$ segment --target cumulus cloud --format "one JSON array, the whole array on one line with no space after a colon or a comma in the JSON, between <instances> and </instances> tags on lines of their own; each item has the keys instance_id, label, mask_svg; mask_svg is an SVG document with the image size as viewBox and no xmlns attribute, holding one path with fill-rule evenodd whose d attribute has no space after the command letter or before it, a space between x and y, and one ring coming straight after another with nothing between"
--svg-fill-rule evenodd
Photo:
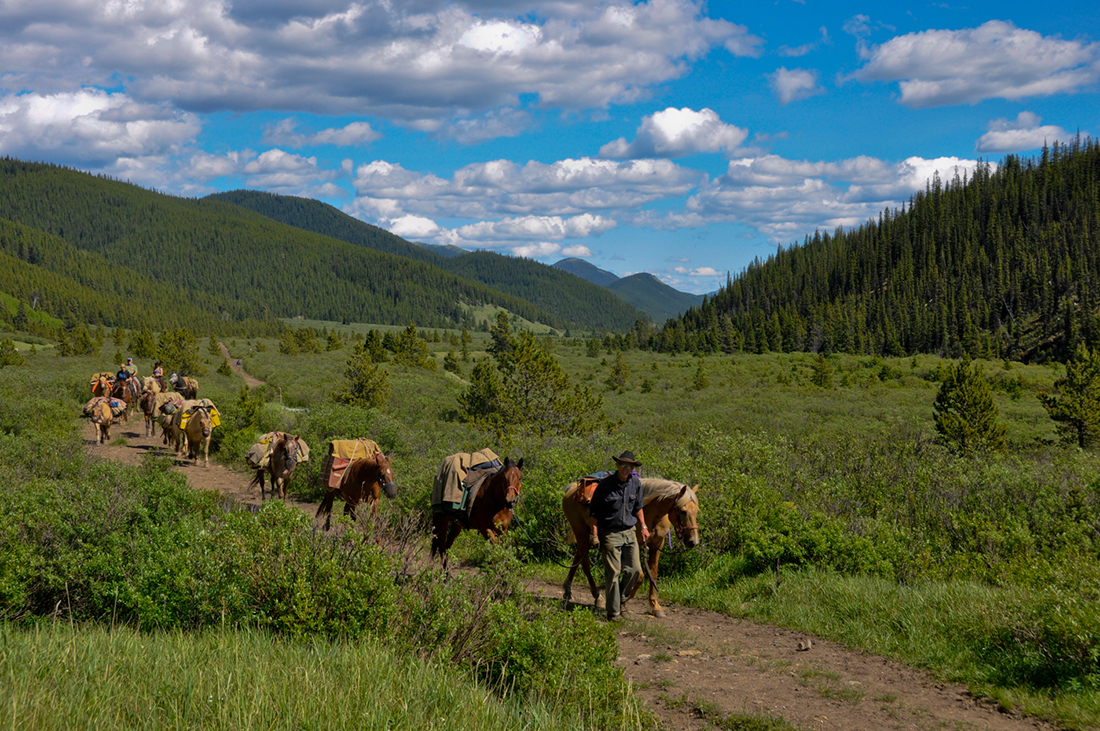
<instances>
[{"instance_id":1,"label":"cumulus cloud","mask_svg":"<svg viewBox=\"0 0 1100 731\"><path fill-rule=\"evenodd\" d=\"M611 0L586 4L543 2L520 9L466 2L393 3L386 0L276 0L269 14L265 3L218 0L176 0L171 3L94 3L60 0L44 5L6 4L0 8L0 88L52 90L124 84L127 95L143 103L167 103L192 112L293 109L325 114L369 114L406 124L438 127L449 119L471 117L496 108L515 108L523 96L540 105L576 110L599 109L640 99L655 86L684 76L692 63L720 46L735 55L758 56L762 41L740 25L707 16L702 0Z\"/></svg>"},{"instance_id":2,"label":"cumulus cloud","mask_svg":"<svg viewBox=\"0 0 1100 731\"><path fill-rule=\"evenodd\" d=\"M712 277L719 276L721 273L712 267L702 267L691 269L681 266L673 267L673 271L680 274L692 277Z\"/></svg>"},{"instance_id":3,"label":"cumulus cloud","mask_svg":"<svg viewBox=\"0 0 1100 731\"><path fill-rule=\"evenodd\" d=\"M109 93L94 89L83 89L79 91L49 94L31 93L0 97L0 154L30 159L55 160L103 168L122 158L156 157L175 153L192 142L201 130L201 125L196 115L180 112L165 105L139 103L123 93Z\"/></svg>"},{"instance_id":4,"label":"cumulus cloud","mask_svg":"<svg viewBox=\"0 0 1100 731\"><path fill-rule=\"evenodd\" d=\"M581 214L638 207L649 202L686 195L707 177L704 173L679 166L667 160L634 160L625 162L582 158L563 160L548 164L533 161L521 166L509 160L497 160L469 165L457 170L449 180L432 174L419 174L387 161L375 161L357 168L353 182L358 196L349 208L352 215L391 217L408 213L428 216L481 220L504 216L577 216Z\"/></svg>"},{"instance_id":5,"label":"cumulus cloud","mask_svg":"<svg viewBox=\"0 0 1100 731\"><path fill-rule=\"evenodd\" d=\"M297 130L298 122L291 117L265 128L263 135L264 142L274 145L280 145L293 148L318 145L331 145L340 147L357 146L379 139L382 135L374 130L368 122L353 122L341 128L330 128L310 133L302 133Z\"/></svg>"},{"instance_id":6,"label":"cumulus cloud","mask_svg":"<svg viewBox=\"0 0 1100 731\"><path fill-rule=\"evenodd\" d=\"M884 209L900 207L913 193L924 188L936 174L944 181L970 175L978 161L950 157L931 159L913 157L894 163L864 156L836 162L790 160L773 155L730 161L726 174L706 184L688 200L683 213L664 215L668 227L695 226L717 221L735 221L754 227L775 243L786 243L816 229L826 230L860 225ZM661 225L661 220L648 220L651 225Z\"/></svg>"},{"instance_id":7,"label":"cumulus cloud","mask_svg":"<svg viewBox=\"0 0 1100 731\"><path fill-rule=\"evenodd\" d=\"M1025 111L1019 113L1015 121L1002 118L991 121L987 126L987 132L980 137L974 151L981 153L1012 153L1035 149L1058 142L1068 142L1076 137L1059 126L1049 125L1041 125L1042 119L1033 113Z\"/></svg>"},{"instance_id":8,"label":"cumulus cloud","mask_svg":"<svg viewBox=\"0 0 1100 731\"><path fill-rule=\"evenodd\" d=\"M267 151L242 166L241 171L248 176L249 187L285 194L299 194L307 190L314 190L320 187L330 195L343 193L342 189L322 186L340 176L338 171L325 169L318 166L316 157L305 157L275 148Z\"/></svg>"},{"instance_id":9,"label":"cumulus cloud","mask_svg":"<svg viewBox=\"0 0 1100 731\"><path fill-rule=\"evenodd\" d=\"M768 75L769 83L781 105L785 105L797 100L808 98L824 91L818 84L817 72L804 69L787 70L784 66L773 73Z\"/></svg>"},{"instance_id":10,"label":"cumulus cloud","mask_svg":"<svg viewBox=\"0 0 1100 731\"><path fill-rule=\"evenodd\" d=\"M563 248L561 252L563 256L586 258L590 258L594 255L587 246L578 244L566 247Z\"/></svg>"},{"instance_id":11,"label":"cumulus cloud","mask_svg":"<svg viewBox=\"0 0 1100 731\"><path fill-rule=\"evenodd\" d=\"M706 107L698 112L688 108L676 109L671 107L643 119L633 142L627 143L624 137L605 145L600 150L599 157L608 159L674 158L702 152L731 152L747 138L748 132L733 125L723 123L715 112Z\"/></svg>"},{"instance_id":12,"label":"cumulus cloud","mask_svg":"<svg viewBox=\"0 0 1100 731\"><path fill-rule=\"evenodd\" d=\"M899 82L902 104L916 108L956 104L974 104L993 98L1012 100L1076 92L1100 79L1100 44L1066 40L1015 27L1012 23L994 20L975 28L960 30L930 30L896 37L879 46L861 48L860 55L866 63L851 76L861 81Z\"/></svg>"}]
</instances>

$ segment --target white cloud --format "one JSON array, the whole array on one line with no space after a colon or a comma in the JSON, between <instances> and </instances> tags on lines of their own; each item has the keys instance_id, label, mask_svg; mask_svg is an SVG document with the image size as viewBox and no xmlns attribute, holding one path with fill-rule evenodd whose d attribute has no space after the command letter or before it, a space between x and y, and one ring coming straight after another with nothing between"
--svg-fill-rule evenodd
<instances>
[{"instance_id":1,"label":"white cloud","mask_svg":"<svg viewBox=\"0 0 1100 731\"><path fill-rule=\"evenodd\" d=\"M624 137L605 145L600 149L600 157L613 159L672 158L703 152L733 151L747 138L748 132L735 126L723 123L715 112L707 108L697 111L687 108L677 109L671 107L643 119L633 142L627 143Z\"/></svg>"},{"instance_id":2,"label":"white cloud","mask_svg":"<svg viewBox=\"0 0 1100 731\"><path fill-rule=\"evenodd\" d=\"M1076 92L1100 79L1100 44L1065 40L1014 27L1013 23L991 20L976 28L961 30L930 30L896 37L879 46L861 49L861 56L867 63L851 76L862 81L899 81L901 104L917 108L956 104L974 104L992 98L1012 100Z\"/></svg>"},{"instance_id":3,"label":"white cloud","mask_svg":"<svg viewBox=\"0 0 1100 731\"><path fill-rule=\"evenodd\" d=\"M816 50L819 46L831 44L831 40L826 27L822 26L819 30L821 36L819 40L814 42L795 47L781 46L778 51L778 54L783 57L800 57L808 54Z\"/></svg>"},{"instance_id":4,"label":"white cloud","mask_svg":"<svg viewBox=\"0 0 1100 731\"><path fill-rule=\"evenodd\" d=\"M987 126L987 132L980 137L974 151L981 153L1012 153L1037 149L1055 142L1070 142L1076 137L1059 126L1041 125L1041 118L1031 112L1024 111L1019 113L1015 121L1002 118L991 121ZM1088 132L1083 132L1081 136L1087 136Z\"/></svg>"},{"instance_id":5,"label":"white cloud","mask_svg":"<svg viewBox=\"0 0 1100 731\"><path fill-rule=\"evenodd\" d=\"M202 128L197 116L171 109L165 105L139 103L122 93L109 93L94 89L83 89L79 91L52 94L30 93L0 97L0 153L26 159L60 160L100 168L110 165L120 158L136 158L174 154L193 141Z\"/></svg>"},{"instance_id":6,"label":"white cloud","mask_svg":"<svg viewBox=\"0 0 1100 731\"><path fill-rule=\"evenodd\" d=\"M818 85L817 71L802 69L789 70L783 66L773 73L768 75L769 83L781 105L786 105L793 101L804 99L821 93L825 90Z\"/></svg>"},{"instance_id":7,"label":"white cloud","mask_svg":"<svg viewBox=\"0 0 1100 731\"><path fill-rule=\"evenodd\" d=\"M572 257L591 258L593 255L592 251L586 246L578 244L566 247L561 250L562 255Z\"/></svg>"},{"instance_id":8,"label":"white cloud","mask_svg":"<svg viewBox=\"0 0 1100 731\"><path fill-rule=\"evenodd\" d=\"M70 90L84 86L116 87L121 82L130 98L197 112L295 109L323 114L369 114L419 128L438 127L451 118L472 118L491 109L515 107L522 96L530 96L537 105L577 110L600 109L641 99L655 86L683 77L694 62L720 46L735 55L758 56L762 42L743 26L707 16L702 0L614 0L585 4L546 1L514 8L498 3L446 2L393 3L388 0L344 0L274 1L269 14L260 10L262 4L238 0L176 0L166 3L116 2L98 3L56 0L40 6L11 3L0 6L0 90Z\"/></svg>"},{"instance_id":9,"label":"white cloud","mask_svg":"<svg viewBox=\"0 0 1100 731\"><path fill-rule=\"evenodd\" d=\"M416 241L423 239L435 239L442 231L441 227L430 219L418 216L406 215L390 221L388 227L391 232L406 239Z\"/></svg>"},{"instance_id":10,"label":"white cloud","mask_svg":"<svg viewBox=\"0 0 1100 731\"><path fill-rule=\"evenodd\" d=\"M667 160L634 160L625 162L582 158L563 160L548 164L533 161L521 166L505 159L473 164L457 170L450 180L430 174L418 174L388 161L376 161L356 169L354 183L358 197L347 209L352 215L393 217L407 213L429 216L481 220L504 216L569 216L638 207L647 203L686 195L707 177L704 173L681 167Z\"/></svg>"},{"instance_id":11,"label":"white cloud","mask_svg":"<svg viewBox=\"0 0 1100 731\"><path fill-rule=\"evenodd\" d=\"M520 245L511 248L511 252L516 256L535 259L548 257L558 253L561 249L559 244L547 242L536 243Z\"/></svg>"},{"instance_id":12,"label":"white cloud","mask_svg":"<svg viewBox=\"0 0 1100 731\"><path fill-rule=\"evenodd\" d=\"M249 187L285 194L298 194L332 181L339 175L338 171L324 169L318 166L316 157L307 158L278 149L273 149L265 152L242 166L241 171L248 176ZM326 188L328 195L339 195L343 193L342 189Z\"/></svg>"},{"instance_id":13,"label":"white cloud","mask_svg":"<svg viewBox=\"0 0 1100 731\"><path fill-rule=\"evenodd\" d=\"M330 128L307 134L297 132L297 121L292 118L287 118L265 129L262 137L265 143L295 148L326 144L340 147L361 145L379 139L382 135L374 130L368 122L353 122L341 128Z\"/></svg>"},{"instance_id":14,"label":"white cloud","mask_svg":"<svg viewBox=\"0 0 1100 731\"><path fill-rule=\"evenodd\" d=\"M689 199L683 213L665 215L663 225L669 228L696 226L718 221L735 221L751 226L764 234L774 243L787 243L813 231L857 226L874 217L884 209L899 208L915 191L923 189L936 173L945 182L971 173L978 162L950 157L933 159L914 157L895 163L864 156L836 162L790 160L770 155L730 161L726 174L705 185ZM636 222L660 227L663 221L647 215Z\"/></svg>"},{"instance_id":15,"label":"white cloud","mask_svg":"<svg viewBox=\"0 0 1100 731\"><path fill-rule=\"evenodd\" d=\"M672 268L674 272L688 276L695 277L711 277L720 276L722 273L711 267L702 267L691 269L681 266Z\"/></svg>"}]
</instances>

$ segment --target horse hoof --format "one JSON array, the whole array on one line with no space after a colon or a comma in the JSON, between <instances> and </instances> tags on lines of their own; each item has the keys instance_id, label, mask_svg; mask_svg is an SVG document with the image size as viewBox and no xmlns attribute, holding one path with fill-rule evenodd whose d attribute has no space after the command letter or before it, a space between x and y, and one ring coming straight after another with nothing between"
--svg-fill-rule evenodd
<instances>
[{"instance_id":1,"label":"horse hoof","mask_svg":"<svg viewBox=\"0 0 1100 731\"><path fill-rule=\"evenodd\" d=\"M655 618L662 619L665 617L665 612L661 609L652 609L652 614Z\"/></svg>"}]
</instances>

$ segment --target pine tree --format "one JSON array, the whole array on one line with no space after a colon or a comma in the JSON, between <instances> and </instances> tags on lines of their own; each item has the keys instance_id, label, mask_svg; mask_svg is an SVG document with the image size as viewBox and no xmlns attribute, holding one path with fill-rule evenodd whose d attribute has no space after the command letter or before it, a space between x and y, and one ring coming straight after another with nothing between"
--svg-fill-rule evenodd
<instances>
[{"instance_id":1,"label":"pine tree","mask_svg":"<svg viewBox=\"0 0 1100 731\"><path fill-rule=\"evenodd\" d=\"M1096 445L1100 436L1100 351L1090 350L1081 343L1075 350L1074 358L1066 365L1066 375L1056 380L1054 385L1059 397L1041 392L1038 397L1050 416L1057 424L1056 430L1066 442L1075 442L1082 450Z\"/></svg>"},{"instance_id":2,"label":"pine tree","mask_svg":"<svg viewBox=\"0 0 1100 731\"><path fill-rule=\"evenodd\" d=\"M948 367L946 376L937 394L934 404L934 419L937 430L945 442L962 454L966 455L978 451L1003 451L1005 447L1005 426L999 423L999 411L993 399L991 390L979 366L968 359L964 359L956 364Z\"/></svg>"},{"instance_id":3,"label":"pine tree","mask_svg":"<svg viewBox=\"0 0 1100 731\"><path fill-rule=\"evenodd\" d=\"M360 407L380 409L388 402L392 393L387 371L374 361L365 341L357 344L346 365L344 373L347 383L345 391L333 395L337 401Z\"/></svg>"},{"instance_id":4,"label":"pine tree","mask_svg":"<svg viewBox=\"0 0 1100 731\"><path fill-rule=\"evenodd\" d=\"M607 386L612 390L622 393L625 389L630 375L630 370L629 365L625 363L622 352L618 351L611 372L606 382Z\"/></svg>"},{"instance_id":5,"label":"pine tree","mask_svg":"<svg viewBox=\"0 0 1100 731\"><path fill-rule=\"evenodd\" d=\"M833 376L833 370L824 353L818 353L811 365L812 370L811 381L814 385L824 389L832 389L834 385Z\"/></svg>"}]
</instances>

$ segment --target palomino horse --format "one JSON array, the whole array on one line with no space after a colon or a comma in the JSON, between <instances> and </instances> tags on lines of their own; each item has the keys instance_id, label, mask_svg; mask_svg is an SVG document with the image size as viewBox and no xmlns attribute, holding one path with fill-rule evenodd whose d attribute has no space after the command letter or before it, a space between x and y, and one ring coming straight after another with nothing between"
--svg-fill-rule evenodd
<instances>
[{"instance_id":1,"label":"palomino horse","mask_svg":"<svg viewBox=\"0 0 1100 731\"><path fill-rule=\"evenodd\" d=\"M95 424L97 436L99 443L104 443L110 440L110 428L113 421L113 415L108 401L105 399L93 405L89 414L91 421Z\"/></svg>"},{"instance_id":2,"label":"palomino horse","mask_svg":"<svg viewBox=\"0 0 1100 731\"><path fill-rule=\"evenodd\" d=\"M285 501L286 495L286 488L291 478L299 460L299 436L286 434L278 438L273 445L266 465L256 469L250 486L258 484L261 492L261 503L265 499L265 472L271 476L272 500L277 496Z\"/></svg>"},{"instance_id":3,"label":"palomino horse","mask_svg":"<svg viewBox=\"0 0 1100 731\"><path fill-rule=\"evenodd\" d=\"M523 459L515 462L506 457L500 469L485 478L478 491L466 521L464 513L456 515L448 512L433 512L432 555L440 554L445 570L447 566L447 552L464 527L479 531L485 539L495 543L500 535L507 531L513 517L513 510L520 493L522 477Z\"/></svg>"},{"instance_id":4,"label":"palomino horse","mask_svg":"<svg viewBox=\"0 0 1100 731\"><path fill-rule=\"evenodd\" d=\"M203 465L208 467L208 456L213 426L208 407L201 405L195 405L190 411L190 417L183 431L186 437L188 449L188 458L193 459L198 463L200 445L203 445Z\"/></svg>"},{"instance_id":5,"label":"palomino horse","mask_svg":"<svg viewBox=\"0 0 1100 731\"><path fill-rule=\"evenodd\" d=\"M363 503L369 504L373 514L377 515L380 496L384 492L389 499L396 497L396 485L390 456L379 453L371 457L353 460L348 466L338 487L328 489L324 499L317 511L315 518L325 517L325 529L329 529L334 501L337 497L344 501L344 514L355 521L357 507Z\"/></svg>"},{"instance_id":6,"label":"palomino horse","mask_svg":"<svg viewBox=\"0 0 1100 731\"><path fill-rule=\"evenodd\" d=\"M93 396L100 397L111 397L113 387L113 383L108 374L100 373L94 382L91 387L91 392Z\"/></svg>"},{"instance_id":7,"label":"palomino horse","mask_svg":"<svg viewBox=\"0 0 1100 731\"><path fill-rule=\"evenodd\" d=\"M697 520L699 506L697 496L698 484L692 489L685 484L663 479L641 478L645 521L651 532L648 544L648 564L650 581L649 602L651 613L658 618L663 617L663 610L659 603L657 589L655 583L663 540L674 526L686 548L693 548L699 544ZM580 485L579 481L569 485L563 498L563 508L572 529L578 547L564 585L564 598L566 602L572 601L572 582L579 565L589 582L595 608L599 608L602 596L592 576L589 557L591 520L588 505L577 501L574 496ZM640 580L623 603L635 596L640 585Z\"/></svg>"}]
</instances>

